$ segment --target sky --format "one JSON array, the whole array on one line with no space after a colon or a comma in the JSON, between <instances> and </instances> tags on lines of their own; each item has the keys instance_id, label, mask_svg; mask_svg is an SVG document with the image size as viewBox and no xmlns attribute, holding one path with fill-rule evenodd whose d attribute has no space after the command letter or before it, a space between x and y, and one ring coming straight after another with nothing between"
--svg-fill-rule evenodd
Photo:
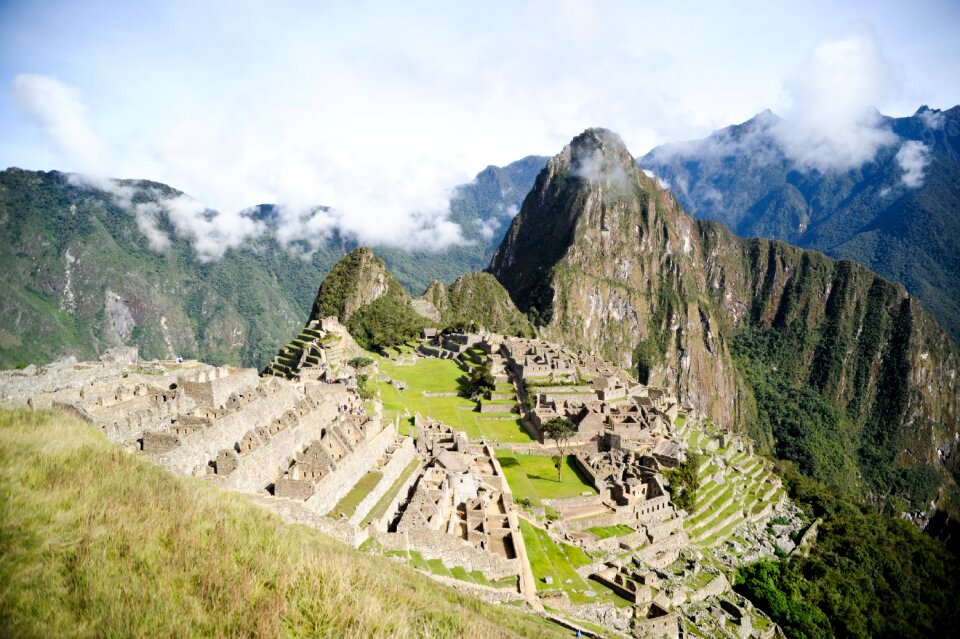
<instances>
[{"instance_id":1,"label":"sky","mask_svg":"<svg viewBox=\"0 0 960 639\"><path fill-rule=\"evenodd\" d=\"M129 205L130 195L107 178L142 178L167 183L189 195L164 205L179 230L206 242L202 255L213 260L224 250L264 231L241 213L258 202L281 204L283 233L322 240L334 227L364 243L438 249L463 241L461 229L447 219L451 190L491 164L503 165L531 154L553 155L585 127L602 126L618 132L636 157L663 143L699 138L769 108L789 122L782 142L800 163L821 169L867 162L877 147L894 142L876 121L874 108L891 117L913 114L922 103L943 110L960 103L960 2L953 0L802 2L491 1L483 2L273 2L0 0L0 167L77 172ZM157 209L136 211L145 234L150 238ZM311 212L318 203L333 207L327 214ZM164 238L154 235L156 250L164 249Z\"/></svg>"}]
</instances>

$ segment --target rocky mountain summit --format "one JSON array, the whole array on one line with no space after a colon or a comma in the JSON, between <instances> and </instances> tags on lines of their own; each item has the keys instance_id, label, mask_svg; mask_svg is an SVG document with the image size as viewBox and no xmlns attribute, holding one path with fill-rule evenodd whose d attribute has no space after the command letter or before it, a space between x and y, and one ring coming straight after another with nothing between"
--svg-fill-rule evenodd
<instances>
[{"instance_id":1,"label":"rocky mountain summit","mask_svg":"<svg viewBox=\"0 0 960 639\"><path fill-rule=\"evenodd\" d=\"M888 141L863 165L816 170L797 161L786 149L781 134L785 122L768 110L743 123L718 130L705 139L661 145L637 160L669 186L686 210L697 218L720 221L743 237L769 237L823 252L835 258L856 260L890 280L902 283L958 342L960 335L960 266L956 258L960 255L960 105L941 111L924 106L907 118L878 117L878 129Z\"/></svg>"},{"instance_id":2,"label":"rocky mountain summit","mask_svg":"<svg viewBox=\"0 0 960 639\"><path fill-rule=\"evenodd\" d=\"M692 219L674 196L641 170L617 135L602 129L588 129L547 163L490 263L489 271L504 285L520 309L529 312L545 336L577 348L597 352L621 365L636 368L642 381L676 387L683 401L699 407L720 423L749 425L756 440L779 456L797 461L810 473L877 502L896 494L922 510L947 487L954 491L957 476L958 352L950 338L904 289L849 261L841 262L773 240L742 240L721 225Z\"/></svg>"}]
</instances>

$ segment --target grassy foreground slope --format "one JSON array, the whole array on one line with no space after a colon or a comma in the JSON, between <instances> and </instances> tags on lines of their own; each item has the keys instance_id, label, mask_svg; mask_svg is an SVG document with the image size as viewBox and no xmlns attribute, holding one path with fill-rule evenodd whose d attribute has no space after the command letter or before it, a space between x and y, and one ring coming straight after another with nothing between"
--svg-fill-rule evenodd
<instances>
[{"instance_id":1,"label":"grassy foreground slope","mask_svg":"<svg viewBox=\"0 0 960 639\"><path fill-rule=\"evenodd\" d=\"M463 637L561 636L558 629L532 615L484 603L441 586L407 568L352 550L305 527L285 525L275 516L246 502L242 496L218 490L197 480L174 477L134 455L119 450L90 427L56 412L0 411L0 636L214 636Z\"/></svg>"}]
</instances>

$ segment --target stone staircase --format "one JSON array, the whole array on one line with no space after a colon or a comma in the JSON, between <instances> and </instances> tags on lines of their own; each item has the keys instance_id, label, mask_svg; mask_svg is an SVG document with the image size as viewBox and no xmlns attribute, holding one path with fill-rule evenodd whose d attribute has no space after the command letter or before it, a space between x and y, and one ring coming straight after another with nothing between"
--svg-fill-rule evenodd
<instances>
[{"instance_id":1,"label":"stone staircase","mask_svg":"<svg viewBox=\"0 0 960 639\"><path fill-rule=\"evenodd\" d=\"M322 331L318 320L311 320L304 328L298 336L282 347L278 353L264 369L263 374L276 376L291 379L298 375L303 367L318 367L331 362L339 362L343 355L340 336Z\"/></svg>"}]
</instances>

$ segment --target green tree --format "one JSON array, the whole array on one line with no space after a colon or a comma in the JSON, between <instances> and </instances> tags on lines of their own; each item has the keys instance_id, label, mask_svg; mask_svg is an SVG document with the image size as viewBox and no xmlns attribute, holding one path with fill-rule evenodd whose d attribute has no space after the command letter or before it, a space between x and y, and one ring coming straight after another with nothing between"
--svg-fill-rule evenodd
<instances>
[{"instance_id":1,"label":"green tree","mask_svg":"<svg viewBox=\"0 0 960 639\"><path fill-rule=\"evenodd\" d=\"M489 360L483 364L473 369L468 378L468 388L473 398L480 397L483 393L495 390L496 382L492 372L492 366Z\"/></svg>"},{"instance_id":2,"label":"green tree","mask_svg":"<svg viewBox=\"0 0 960 639\"><path fill-rule=\"evenodd\" d=\"M546 437L555 441L558 449L558 455L555 459L555 463L558 473L558 483L562 478L561 474L565 456L565 452L571 437L577 432L574 423L566 418L558 417L547 422L543 427L543 432Z\"/></svg>"},{"instance_id":3,"label":"green tree","mask_svg":"<svg viewBox=\"0 0 960 639\"><path fill-rule=\"evenodd\" d=\"M664 473L669 480L669 489L673 503L680 509L691 511L695 504L697 492L700 484L699 477L697 470L702 460L701 456L694 453L688 453L687 459L678 467L674 469L668 469Z\"/></svg>"},{"instance_id":4,"label":"green tree","mask_svg":"<svg viewBox=\"0 0 960 639\"><path fill-rule=\"evenodd\" d=\"M370 357L364 356L358 356L353 358L348 361L348 365L358 370L365 368L373 363L373 361Z\"/></svg>"}]
</instances>

